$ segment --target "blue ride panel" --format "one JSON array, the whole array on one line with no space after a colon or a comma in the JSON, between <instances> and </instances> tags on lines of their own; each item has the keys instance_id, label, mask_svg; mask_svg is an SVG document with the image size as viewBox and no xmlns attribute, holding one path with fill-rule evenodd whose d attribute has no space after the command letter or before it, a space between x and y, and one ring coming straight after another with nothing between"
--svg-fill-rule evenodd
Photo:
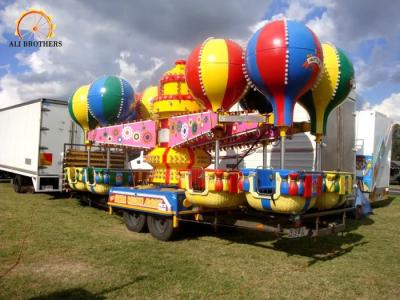
<instances>
[{"instance_id":1,"label":"blue ride panel","mask_svg":"<svg viewBox=\"0 0 400 300\"><path fill-rule=\"evenodd\" d=\"M258 192L262 193L271 194L275 192L275 171L274 171L270 169L258 169L256 170L257 176Z\"/></svg>"},{"instance_id":2,"label":"blue ride panel","mask_svg":"<svg viewBox=\"0 0 400 300\"><path fill-rule=\"evenodd\" d=\"M136 197L151 198L155 198L162 199L165 203L166 207L173 213L179 213L179 211L188 210L188 209L184 207L182 203L185 198L184 190L172 189L163 188L139 189L128 187L112 187L109 192L110 198L114 195L123 195Z\"/></svg>"}]
</instances>

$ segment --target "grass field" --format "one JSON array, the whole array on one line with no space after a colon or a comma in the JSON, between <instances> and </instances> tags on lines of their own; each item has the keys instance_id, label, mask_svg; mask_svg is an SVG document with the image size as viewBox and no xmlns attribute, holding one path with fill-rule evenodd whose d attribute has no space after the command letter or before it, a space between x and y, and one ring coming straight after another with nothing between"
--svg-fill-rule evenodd
<instances>
[{"instance_id":1,"label":"grass field","mask_svg":"<svg viewBox=\"0 0 400 300\"><path fill-rule=\"evenodd\" d=\"M275 298L338 299L400 299L400 202L396 199L388 206L376 209L370 219L349 222L349 231L343 237L335 236L314 240L278 240L256 232L226 230L215 233L208 227L191 225L183 229L179 240L172 242L159 242L147 234L130 233L124 226L120 217L115 215L111 216L99 209L82 206L74 199L52 199L50 195L36 194L14 194L11 185L2 183L0 187L0 299L159 299L180 298L222 299L250 298L255 299ZM15 265L22 249L19 263ZM13 269L5 274L14 265Z\"/></svg>"}]
</instances>

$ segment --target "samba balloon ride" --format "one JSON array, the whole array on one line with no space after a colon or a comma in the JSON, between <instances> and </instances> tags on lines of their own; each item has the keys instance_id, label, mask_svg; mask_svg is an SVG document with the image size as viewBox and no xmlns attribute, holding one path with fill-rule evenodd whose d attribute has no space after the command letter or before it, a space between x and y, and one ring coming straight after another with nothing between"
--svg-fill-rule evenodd
<instances>
[{"instance_id":1,"label":"samba balloon ride","mask_svg":"<svg viewBox=\"0 0 400 300\"><path fill-rule=\"evenodd\" d=\"M281 168L284 168L285 139L288 128L292 127L293 119L293 112L294 106L298 98L311 88L315 82L321 70L323 56L320 43L317 37L309 28L302 24L294 21L279 20L270 23L261 28L253 35L248 44L246 51L246 66L244 70L252 88L256 88L263 93L268 101L272 104L274 113L274 124L279 130L281 138Z\"/></svg>"},{"instance_id":2,"label":"samba balloon ride","mask_svg":"<svg viewBox=\"0 0 400 300\"><path fill-rule=\"evenodd\" d=\"M332 44L322 44L324 58L323 71L317 83L304 95L297 101L308 111L311 121L311 133L315 135L316 139L316 154L315 170L321 171L321 148L322 138L326 133L326 129L328 118L330 113L346 99L353 87L354 83L354 69L352 63L343 51Z\"/></svg>"},{"instance_id":3,"label":"samba balloon ride","mask_svg":"<svg viewBox=\"0 0 400 300\"><path fill-rule=\"evenodd\" d=\"M134 120L136 116L135 112L130 111L130 107L134 99L134 91L130 84L125 80L116 76L103 76L92 83L89 88L88 95L89 110L91 115L98 121L100 125L104 126L121 122Z\"/></svg>"},{"instance_id":4,"label":"samba balloon ride","mask_svg":"<svg viewBox=\"0 0 400 300\"><path fill-rule=\"evenodd\" d=\"M228 111L241 97L245 91L247 86L242 69L243 59L242 54L243 50L238 44L230 40L209 38L195 48L189 56L186 71L186 80L189 88L193 95L208 109L214 111Z\"/></svg>"},{"instance_id":5,"label":"samba balloon ride","mask_svg":"<svg viewBox=\"0 0 400 300\"><path fill-rule=\"evenodd\" d=\"M247 89L247 84L242 69L243 61L243 49L236 43L230 40L209 38L195 48L189 56L186 71L186 80L189 88L193 95L209 110L215 112L222 112L227 111L243 96ZM215 140L215 169L219 169L219 139Z\"/></svg>"},{"instance_id":6,"label":"samba balloon ride","mask_svg":"<svg viewBox=\"0 0 400 300\"><path fill-rule=\"evenodd\" d=\"M146 226L154 237L161 240L170 240L181 222L193 222L225 226L236 226L293 237L322 235L344 230L345 213L353 208L347 205L353 195L354 174L345 172L285 169L285 136L307 131L307 127L293 121L294 105L298 102L306 108L311 118L311 130L319 142L326 131L326 123L329 113L345 99L352 87L354 72L351 63L341 50L329 44L321 44L315 33L301 23L278 19L263 26L250 39L245 50L231 39L210 38L194 48L186 60L177 60L172 68L163 74L157 86L151 86L136 95L128 82L116 76L104 76L77 90L70 99L70 116L86 131L89 142L107 149L107 168L82 167L74 177L74 171L66 170L66 181L70 189L108 196L106 202L109 209L122 211L127 228L138 233L144 231ZM251 169L221 168L219 151L241 147L251 148L262 145L264 158L267 144L280 139L281 143L281 169L268 169L265 160L262 168ZM138 169L122 169L110 168L110 147L116 147L119 151L138 150L145 151L145 160L153 169L140 174ZM231 113L230 108L238 102L245 111ZM320 222L323 215L331 218L329 222ZM313 229L310 219L315 221ZM213 163L215 168L208 168Z\"/></svg>"},{"instance_id":7,"label":"samba balloon ride","mask_svg":"<svg viewBox=\"0 0 400 300\"><path fill-rule=\"evenodd\" d=\"M84 137L85 145L89 145L90 144L87 137L88 131L95 128L98 123L89 112L88 103L88 97L89 85L84 85L77 89L70 98L68 105L69 113L74 122L79 125L82 129L84 133Z\"/></svg>"}]
</instances>

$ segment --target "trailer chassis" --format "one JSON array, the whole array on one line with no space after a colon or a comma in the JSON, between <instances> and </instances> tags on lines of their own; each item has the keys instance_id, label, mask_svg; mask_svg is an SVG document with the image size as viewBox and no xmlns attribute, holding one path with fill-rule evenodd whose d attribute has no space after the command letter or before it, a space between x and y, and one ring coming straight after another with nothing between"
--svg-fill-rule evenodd
<instances>
[{"instance_id":1,"label":"trailer chassis","mask_svg":"<svg viewBox=\"0 0 400 300\"><path fill-rule=\"evenodd\" d=\"M176 232L181 223L193 223L213 226L216 230L218 227L239 228L249 230L253 230L274 235L280 238L284 237L293 239L304 237L314 238L342 233L346 230L346 221L348 213L355 212L356 208L347 206L342 208L299 214L285 215L273 213L258 212L246 206L241 207L237 209L214 209L195 207L191 210L179 211L174 211L167 213L155 211L144 210L139 207L135 207L127 205L122 206L117 204L108 202L110 215L115 211L123 212L126 225L131 231L142 232L145 225L143 223L139 230L132 230L132 224L128 224L128 215L139 218L154 222L153 218L157 217L157 221L166 226L165 229L171 232L167 237L159 238L163 234L161 233L154 235L151 228L148 228L155 238L163 240L168 240L172 237L172 233ZM165 225L165 221L169 222Z\"/></svg>"},{"instance_id":2,"label":"trailer chassis","mask_svg":"<svg viewBox=\"0 0 400 300\"><path fill-rule=\"evenodd\" d=\"M245 207L237 211L219 211L199 213L195 213L191 216L186 214L182 216L178 217L178 221L187 222L210 225L216 227L225 227L238 228L263 232L272 234L278 237L296 238L305 237L313 237L313 238L335 234L346 231L346 218L347 213L354 211L354 207L348 207L326 211L303 214L283 215L259 213Z\"/></svg>"}]
</instances>

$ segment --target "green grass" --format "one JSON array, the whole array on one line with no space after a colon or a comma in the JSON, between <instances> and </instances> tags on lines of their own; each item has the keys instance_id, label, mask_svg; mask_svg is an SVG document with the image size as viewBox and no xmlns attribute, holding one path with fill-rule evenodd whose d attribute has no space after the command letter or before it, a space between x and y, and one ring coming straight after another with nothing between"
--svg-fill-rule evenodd
<instances>
[{"instance_id":1,"label":"green grass","mask_svg":"<svg viewBox=\"0 0 400 300\"><path fill-rule=\"evenodd\" d=\"M22 247L22 255L18 264L7 274L0 279L0 299L155 299L182 298L223 299L242 298L263 299L267 298L346 299L400 299L400 202L396 199L388 206L375 209L375 215L363 221L350 221L349 230L344 237L334 236L313 240L278 240L257 232L225 230L215 233L208 227L191 225L185 227L179 240L171 242L161 242L154 239L148 234L138 234L127 231L119 216L110 215L98 209L82 206L74 199L52 199L50 195L36 194L15 194L9 184L0 184L0 276L14 264Z\"/></svg>"}]
</instances>

